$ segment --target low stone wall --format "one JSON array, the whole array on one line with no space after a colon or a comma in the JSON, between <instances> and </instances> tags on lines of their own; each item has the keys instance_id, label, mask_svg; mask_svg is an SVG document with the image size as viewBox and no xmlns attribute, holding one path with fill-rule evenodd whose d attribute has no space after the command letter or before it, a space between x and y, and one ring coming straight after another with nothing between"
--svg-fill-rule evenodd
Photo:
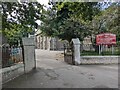
<instances>
[{"instance_id":1,"label":"low stone wall","mask_svg":"<svg viewBox=\"0 0 120 90\"><path fill-rule=\"evenodd\" d=\"M17 64L13 66L5 68L2 69L2 82L3 84L19 76L20 75L24 74L24 64L22 63L18 64Z\"/></svg>"},{"instance_id":2,"label":"low stone wall","mask_svg":"<svg viewBox=\"0 0 120 90\"><path fill-rule=\"evenodd\" d=\"M118 61L120 58L120 56L81 56L81 61L80 59L82 65L83 64L118 64L119 62Z\"/></svg>"}]
</instances>

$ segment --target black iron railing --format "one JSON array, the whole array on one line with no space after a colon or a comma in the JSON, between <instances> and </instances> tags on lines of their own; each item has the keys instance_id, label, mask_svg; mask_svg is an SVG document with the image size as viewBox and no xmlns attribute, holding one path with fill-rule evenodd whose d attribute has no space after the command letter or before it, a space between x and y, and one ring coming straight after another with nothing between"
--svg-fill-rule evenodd
<instances>
[{"instance_id":1,"label":"black iron railing","mask_svg":"<svg viewBox=\"0 0 120 90\"><path fill-rule=\"evenodd\" d=\"M68 45L64 45L64 61L70 64L74 64L73 57L73 48L72 47Z\"/></svg>"},{"instance_id":2,"label":"black iron railing","mask_svg":"<svg viewBox=\"0 0 120 90\"><path fill-rule=\"evenodd\" d=\"M120 46L118 45L117 45L111 46L113 45L109 46L105 45L101 45L100 47L95 45L89 44L81 44L80 47L81 56L90 55L120 55Z\"/></svg>"},{"instance_id":3,"label":"black iron railing","mask_svg":"<svg viewBox=\"0 0 120 90\"><path fill-rule=\"evenodd\" d=\"M9 47L11 46L3 46L2 49L2 68L8 67L14 65L18 63L23 63L23 53L22 55L23 51L22 53L22 47L14 46Z\"/></svg>"}]
</instances>

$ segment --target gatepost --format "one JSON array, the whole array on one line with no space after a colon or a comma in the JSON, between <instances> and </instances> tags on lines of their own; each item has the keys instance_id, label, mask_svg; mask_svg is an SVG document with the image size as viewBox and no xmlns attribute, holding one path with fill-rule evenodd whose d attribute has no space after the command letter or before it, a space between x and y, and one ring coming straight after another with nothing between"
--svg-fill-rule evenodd
<instances>
[{"instance_id":1,"label":"gatepost","mask_svg":"<svg viewBox=\"0 0 120 90\"><path fill-rule=\"evenodd\" d=\"M76 39L72 39L71 43L73 46L73 60L75 65L79 65L81 63L80 60L80 42L78 38L74 38Z\"/></svg>"},{"instance_id":2,"label":"gatepost","mask_svg":"<svg viewBox=\"0 0 120 90\"><path fill-rule=\"evenodd\" d=\"M22 38L23 45L24 51L24 62L25 66L24 64L25 68L24 66L25 72L26 73L27 73L33 69L36 68L35 54L35 43L34 38Z\"/></svg>"}]
</instances>

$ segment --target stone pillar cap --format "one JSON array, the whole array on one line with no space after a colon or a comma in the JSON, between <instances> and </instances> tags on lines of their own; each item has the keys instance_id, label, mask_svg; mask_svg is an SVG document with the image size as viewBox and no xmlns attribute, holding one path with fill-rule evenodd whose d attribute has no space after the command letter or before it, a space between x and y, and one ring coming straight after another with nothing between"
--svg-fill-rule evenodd
<instances>
[{"instance_id":1,"label":"stone pillar cap","mask_svg":"<svg viewBox=\"0 0 120 90\"><path fill-rule=\"evenodd\" d=\"M76 44L74 45L79 44L80 44L80 42L79 38L73 38L71 42L71 44Z\"/></svg>"},{"instance_id":2,"label":"stone pillar cap","mask_svg":"<svg viewBox=\"0 0 120 90\"><path fill-rule=\"evenodd\" d=\"M35 43L34 38L22 38L23 44L24 45L28 46L27 45L29 46L30 44L32 46L33 45L34 47Z\"/></svg>"}]
</instances>

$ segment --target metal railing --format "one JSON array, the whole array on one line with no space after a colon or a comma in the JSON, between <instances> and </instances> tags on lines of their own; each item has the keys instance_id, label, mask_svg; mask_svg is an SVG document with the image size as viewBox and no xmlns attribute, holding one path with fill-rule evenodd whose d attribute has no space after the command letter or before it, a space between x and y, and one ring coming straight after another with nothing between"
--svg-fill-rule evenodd
<instances>
[{"instance_id":1,"label":"metal railing","mask_svg":"<svg viewBox=\"0 0 120 90\"><path fill-rule=\"evenodd\" d=\"M16 46L10 46L12 47L8 46L3 46L2 49L2 68L8 67L19 63L23 63L23 52L22 47Z\"/></svg>"},{"instance_id":2,"label":"metal railing","mask_svg":"<svg viewBox=\"0 0 120 90\"><path fill-rule=\"evenodd\" d=\"M72 47L68 45L64 45L64 61L70 64L74 64L73 59L73 48Z\"/></svg>"},{"instance_id":3,"label":"metal railing","mask_svg":"<svg viewBox=\"0 0 120 90\"><path fill-rule=\"evenodd\" d=\"M113 45L109 46L105 45L101 45L100 47L95 45L89 44L84 44L86 45L82 44L80 46L81 55L83 56L86 55L103 55L101 56L106 55L120 55L120 46L118 45L117 45L111 46Z\"/></svg>"}]
</instances>

